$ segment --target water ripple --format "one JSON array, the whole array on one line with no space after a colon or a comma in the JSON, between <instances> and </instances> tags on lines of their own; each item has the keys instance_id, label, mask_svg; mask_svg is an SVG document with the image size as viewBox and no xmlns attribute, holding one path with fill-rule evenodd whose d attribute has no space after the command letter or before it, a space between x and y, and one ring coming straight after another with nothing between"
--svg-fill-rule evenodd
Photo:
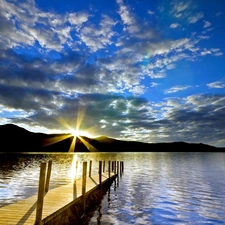
<instances>
[{"instance_id":1,"label":"water ripple","mask_svg":"<svg viewBox=\"0 0 225 225\"><path fill-rule=\"evenodd\" d=\"M167 225L206 224L225 224L225 193L224 189L225 183L225 179L221 179L225 173L225 154L221 153L220 156L208 153L190 153L186 155L183 153L173 153L169 154L165 153L144 154L142 159L140 156L138 159L125 162L125 171L116 188L112 186L108 194L108 199L110 199L110 207L107 203L107 199L103 200L101 207L101 220L98 221L98 224L148 224L159 225L163 224ZM90 224L93 224L97 217L93 216L90 220Z\"/></svg>"}]
</instances>

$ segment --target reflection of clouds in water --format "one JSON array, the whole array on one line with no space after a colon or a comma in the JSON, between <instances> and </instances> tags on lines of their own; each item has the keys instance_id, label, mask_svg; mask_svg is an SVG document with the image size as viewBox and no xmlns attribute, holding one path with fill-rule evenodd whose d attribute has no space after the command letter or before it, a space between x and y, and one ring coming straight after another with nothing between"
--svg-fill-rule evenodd
<instances>
[{"instance_id":1,"label":"reflection of clouds in water","mask_svg":"<svg viewBox=\"0 0 225 225\"><path fill-rule=\"evenodd\" d=\"M112 215L103 215L101 218L101 223L99 224L104 225L126 225L129 223L124 223L120 221L119 221ZM94 215L94 218L93 216L88 224L90 225L94 224L92 225L96 224L97 218L98 220L98 215Z\"/></svg>"},{"instance_id":2,"label":"reflection of clouds in water","mask_svg":"<svg viewBox=\"0 0 225 225\"><path fill-rule=\"evenodd\" d=\"M168 225L181 224L187 224L194 221L197 221L202 224L211 223L211 224L224 223L225 219L224 210L225 212L225 189L224 191L225 180L221 178L225 172L225 155L222 155L214 157L212 153L154 153L151 157L146 153L143 158L134 158L129 161L125 161L125 171L119 183L119 187L115 190L111 186L110 197L110 207L102 201L102 219L108 214L115 219L114 224L164 224Z\"/></svg>"},{"instance_id":3,"label":"reflection of clouds in water","mask_svg":"<svg viewBox=\"0 0 225 225\"><path fill-rule=\"evenodd\" d=\"M140 224L141 225L141 224L146 225L150 225L148 219L148 217L146 216L142 216L141 218L137 218L136 220L136 224Z\"/></svg>"},{"instance_id":4,"label":"reflection of clouds in water","mask_svg":"<svg viewBox=\"0 0 225 225\"><path fill-rule=\"evenodd\" d=\"M1 186L0 187L0 198L1 202L0 207L2 204L6 204L23 199L25 196L29 196L36 192L37 192L38 183L39 175L39 166L40 158L33 156L33 160L29 157L21 155L16 157L13 161L11 160L7 161L7 157L1 164L0 179Z\"/></svg>"}]
</instances>

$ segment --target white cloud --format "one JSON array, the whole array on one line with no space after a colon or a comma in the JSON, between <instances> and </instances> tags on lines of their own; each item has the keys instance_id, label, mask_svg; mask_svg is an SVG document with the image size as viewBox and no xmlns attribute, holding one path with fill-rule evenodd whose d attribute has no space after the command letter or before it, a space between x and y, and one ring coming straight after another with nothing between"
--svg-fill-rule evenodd
<instances>
[{"instance_id":1,"label":"white cloud","mask_svg":"<svg viewBox=\"0 0 225 225\"><path fill-rule=\"evenodd\" d=\"M204 25L203 28L206 28L211 26L211 23L207 21L204 21Z\"/></svg>"},{"instance_id":2,"label":"white cloud","mask_svg":"<svg viewBox=\"0 0 225 225\"><path fill-rule=\"evenodd\" d=\"M213 82L206 85L210 88L217 88L222 89L220 88L225 88L225 82L223 81L217 81Z\"/></svg>"},{"instance_id":3,"label":"white cloud","mask_svg":"<svg viewBox=\"0 0 225 225\"><path fill-rule=\"evenodd\" d=\"M216 56L222 56L224 54L222 52L218 52L213 54Z\"/></svg>"},{"instance_id":4,"label":"white cloud","mask_svg":"<svg viewBox=\"0 0 225 225\"><path fill-rule=\"evenodd\" d=\"M37 8L34 1L30 0L31 1L24 1L23 3L17 4L11 3L6 1L2 1L3 6L1 12L3 16L7 21L4 26L7 26L7 33L3 33L2 37L5 43L8 43L9 46L26 45L33 45L36 39L43 48L51 49L57 51L61 51L65 43L71 46L75 46L72 43L71 30L79 31L83 24L87 22L90 16L87 12L81 12L65 14L59 14L51 12L44 12Z\"/></svg>"},{"instance_id":5,"label":"white cloud","mask_svg":"<svg viewBox=\"0 0 225 225\"><path fill-rule=\"evenodd\" d=\"M175 93L181 91L191 88L191 86L187 86L177 85L179 86L175 86L169 89L165 90L165 92L163 93L168 94Z\"/></svg>"},{"instance_id":6,"label":"white cloud","mask_svg":"<svg viewBox=\"0 0 225 225\"><path fill-rule=\"evenodd\" d=\"M176 28L180 25L178 23L174 23L170 25L170 28Z\"/></svg>"},{"instance_id":7,"label":"white cloud","mask_svg":"<svg viewBox=\"0 0 225 225\"><path fill-rule=\"evenodd\" d=\"M156 13L150 10L148 10L148 14L153 15Z\"/></svg>"},{"instance_id":8,"label":"white cloud","mask_svg":"<svg viewBox=\"0 0 225 225\"><path fill-rule=\"evenodd\" d=\"M152 82L151 85L151 87L154 87L160 85L158 83L154 82Z\"/></svg>"},{"instance_id":9,"label":"white cloud","mask_svg":"<svg viewBox=\"0 0 225 225\"><path fill-rule=\"evenodd\" d=\"M222 50L218 48L211 48L210 50L212 54L212 55L217 56L221 56L224 54L220 51Z\"/></svg>"},{"instance_id":10,"label":"white cloud","mask_svg":"<svg viewBox=\"0 0 225 225\"><path fill-rule=\"evenodd\" d=\"M127 31L131 36L140 39L145 39L149 40L152 39L156 39L158 36L158 32L154 29L151 27L149 23L145 22L139 20L134 13L132 13L131 9L127 6L121 1L117 1L117 2L119 5L119 10L118 12L122 20L124 27L123 26L123 31Z\"/></svg>"},{"instance_id":11,"label":"white cloud","mask_svg":"<svg viewBox=\"0 0 225 225\"><path fill-rule=\"evenodd\" d=\"M74 25L79 28L83 25L83 23L87 22L89 17L91 16L88 13L84 12L76 12L78 13L73 12L75 13L70 13L68 16L68 20L72 26L73 25Z\"/></svg>"},{"instance_id":12,"label":"white cloud","mask_svg":"<svg viewBox=\"0 0 225 225\"><path fill-rule=\"evenodd\" d=\"M206 49L204 49L201 53L202 56L209 55L211 54L211 51Z\"/></svg>"},{"instance_id":13,"label":"white cloud","mask_svg":"<svg viewBox=\"0 0 225 225\"><path fill-rule=\"evenodd\" d=\"M188 22L191 23L195 23L199 21L200 19L204 17L204 14L202 13L198 13L194 16L192 16L188 18Z\"/></svg>"},{"instance_id":14,"label":"white cloud","mask_svg":"<svg viewBox=\"0 0 225 225\"><path fill-rule=\"evenodd\" d=\"M111 38L115 35L115 32L111 29L113 29L113 26L115 26L116 22L108 16L103 14L101 18L101 20L99 26L92 24L86 24L86 26L81 28L80 31L80 33L78 35L83 42L90 48L92 52L94 52L100 49L104 48L108 45L112 44Z\"/></svg>"},{"instance_id":15,"label":"white cloud","mask_svg":"<svg viewBox=\"0 0 225 225\"><path fill-rule=\"evenodd\" d=\"M210 36L202 35L198 35L198 39L199 38L204 40L205 38L205 40L210 39Z\"/></svg>"},{"instance_id":16,"label":"white cloud","mask_svg":"<svg viewBox=\"0 0 225 225\"><path fill-rule=\"evenodd\" d=\"M135 85L137 86L133 86L129 91L135 95L139 96L140 95L144 93L146 89L147 88L143 85Z\"/></svg>"},{"instance_id":17,"label":"white cloud","mask_svg":"<svg viewBox=\"0 0 225 225\"><path fill-rule=\"evenodd\" d=\"M220 56L223 55L223 54L219 48L212 48L210 49L203 49L200 54L203 56L208 55Z\"/></svg>"},{"instance_id":18,"label":"white cloud","mask_svg":"<svg viewBox=\"0 0 225 225\"><path fill-rule=\"evenodd\" d=\"M8 42L10 46L14 46L33 45L36 39L43 47L51 49L60 50L63 43L59 41L66 41L66 38L61 36L65 34L62 26L64 23L65 19L63 15L62 16L56 15L52 13L47 13L40 10L36 7L34 1L26 1L20 4L14 4L6 1L2 1L3 6L1 12L2 15L8 22L4 25L8 27L7 29L10 35L6 33L2 35L3 41ZM60 32L56 33L58 29Z\"/></svg>"},{"instance_id":19,"label":"white cloud","mask_svg":"<svg viewBox=\"0 0 225 225\"><path fill-rule=\"evenodd\" d=\"M190 2L186 2L180 1L182 2L176 2L174 5L173 10L177 13L179 13L185 10L190 6Z\"/></svg>"},{"instance_id":20,"label":"white cloud","mask_svg":"<svg viewBox=\"0 0 225 225\"><path fill-rule=\"evenodd\" d=\"M119 5L119 13L123 22L124 25L128 25L129 26L135 23L136 22L134 17L135 16L131 15L129 7L128 7L125 5L124 5L122 0L117 0L117 2Z\"/></svg>"},{"instance_id":21,"label":"white cloud","mask_svg":"<svg viewBox=\"0 0 225 225\"><path fill-rule=\"evenodd\" d=\"M173 69L177 66L174 64L168 64L167 66L166 64L166 69L169 70Z\"/></svg>"},{"instance_id":22,"label":"white cloud","mask_svg":"<svg viewBox=\"0 0 225 225\"><path fill-rule=\"evenodd\" d=\"M173 2L171 3L173 7L170 13L175 17L179 19L185 16L186 16L186 12L188 8L189 10L190 4L190 2L187 2L181 1L179 2Z\"/></svg>"}]
</instances>

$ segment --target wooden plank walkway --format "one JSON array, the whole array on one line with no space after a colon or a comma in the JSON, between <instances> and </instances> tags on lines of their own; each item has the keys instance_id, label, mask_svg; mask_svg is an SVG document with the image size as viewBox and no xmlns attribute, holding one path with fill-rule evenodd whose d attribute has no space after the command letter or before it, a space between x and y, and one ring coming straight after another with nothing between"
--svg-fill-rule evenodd
<instances>
[{"instance_id":1,"label":"wooden plank walkway","mask_svg":"<svg viewBox=\"0 0 225 225\"><path fill-rule=\"evenodd\" d=\"M0 208L0 225L30 225L35 223L36 213L37 194L28 198L6 206ZM49 190L45 195L44 200L43 212L42 216L42 220L48 216L54 213L64 207L70 203L75 199L82 195L82 178L75 181L77 182L61 186L57 188ZM99 183L99 174L88 177L87 175L86 186L86 192L87 192L95 188ZM106 181L109 177L109 173L102 173L102 182ZM111 173L110 178L116 175Z\"/></svg>"}]
</instances>

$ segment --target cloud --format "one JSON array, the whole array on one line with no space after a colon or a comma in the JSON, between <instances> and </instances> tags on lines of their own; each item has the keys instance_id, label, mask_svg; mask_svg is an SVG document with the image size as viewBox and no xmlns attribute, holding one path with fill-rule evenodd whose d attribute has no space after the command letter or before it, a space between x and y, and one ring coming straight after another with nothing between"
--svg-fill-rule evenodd
<instances>
[{"instance_id":1,"label":"cloud","mask_svg":"<svg viewBox=\"0 0 225 225\"><path fill-rule=\"evenodd\" d=\"M204 49L201 51L201 55L203 56L208 55L220 56L223 55L223 54L219 48L213 48L209 49Z\"/></svg>"},{"instance_id":2,"label":"cloud","mask_svg":"<svg viewBox=\"0 0 225 225\"><path fill-rule=\"evenodd\" d=\"M123 3L123 1L117 1L117 2L119 6L119 10L118 12L122 20L123 26L124 24L123 31L124 31L129 33L133 38L153 40L157 39L159 36L159 32L152 28L152 27L148 22L144 22L138 18L137 17L131 10L130 8Z\"/></svg>"},{"instance_id":3,"label":"cloud","mask_svg":"<svg viewBox=\"0 0 225 225\"><path fill-rule=\"evenodd\" d=\"M225 99L223 95L193 95L186 98L175 98L177 104L166 102L169 103L161 107L162 112L165 107L165 112L162 120L158 122L164 127L163 132L165 137L167 133L169 137L174 136L174 139L178 139L183 140L184 136L192 141L189 142L194 142L213 143L213 141L218 140L222 137L221 129L223 129L220 123L225 109L223 105ZM177 131L173 134L172 129L174 129ZM206 129L205 132L202 132L202 128Z\"/></svg>"},{"instance_id":4,"label":"cloud","mask_svg":"<svg viewBox=\"0 0 225 225\"><path fill-rule=\"evenodd\" d=\"M207 28L211 26L211 23L208 21L204 21L204 25L203 28Z\"/></svg>"},{"instance_id":5,"label":"cloud","mask_svg":"<svg viewBox=\"0 0 225 225\"><path fill-rule=\"evenodd\" d=\"M191 88L191 86L187 86L177 85L179 86L175 86L167 90L166 89L164 93L167 94L175 93L181 91Z\"/></svg>"},{"instance_id":6,"label":"cloud","mask_svg":"<svg viewBox=\"0 0 225 225\"><path fill-rule=\"evenodd\" d=\"M175 1L171 3L172 7L172 9L170 13L175 17L177 18L181 18L187 15L186 12L188 8L189 10L189 8L191 4L191 2L183 2L185 1L177 2Z\"/></svg>"},{"instance_id":7,"label":"cloud","mask_svg":"<svg viewBox=\"0 0 225 225\"><path fill-rule=\"evenodd\" d=\"M75 12L73 13L69 13L68 17L68 21L69 21L71 25L76 27L76 29L80 29L83 24L89 20L87 19L91 16L86 12Z\"/></svg>"},{"instance_id":8,"label":"cloud","mask_svg":"<svg viewBox=\"0 0 225 225\"><path fill-rule=\"evenodd\" d=\"M179 24L178 23L174 23L170 25L170 28L175 28L179 26Z\"/></svg>"},{"instance_id":9,"label":"cloud","mask_svg":"<svg viewBox=\"0 0 225 225\"><path fill-rule=\"evenodd\" d=\"M103 14L101 17L101 19L100 23L98 27L96 25L89 23L90 24L86 24L86 26L80 29L80 33L78 35L82 42L83 42L90 48L92 52L94 52L100 49L104 48L113 43L111 39L112 39L116 32L112 31L113 26L115 26L116 22L108 16Z\"/></svg>"},{"instance_id":10,"label":"cloud","mask_svg":"<svg viewBox=\"0 0 225 225\"><path fill-rule=\"evenodd\" d=\"M45 12L40 10L36 7L35 2L33 0L29 1L25 1L18 5L6 1L2 1L3 5L1 12L1 22L0 29L4 32L1 32L2 38L2 42L6 44L7 48L12 47L19 46L28 45L32 46L36 41L40 44L42 48L53 49L57 51L62 50L64 44L69 43L72 39L71 34L70 36L71 31L80 29L84 23L88 21L89 16L86 12L82 12L66 14L57 14L53 12ZM65 24L69 24L66 27Z\"/></svg>"},{"instance_id":11,"label":"cloud","mask_svg":"<svg viewBox=\"0 0 225 225\"><path fill-rule=\"evenodd\" d=\"M220 51L212 51L208 49L201 50L196 47L196 41L186 38L182 38L175 40L164 39L159 30L153 28L151 24L138 18L129 7L124 4L123 1L117 1L119 9L118 12L122 22L123 35L118 39L118 32L115 32L114 27L119 24L119 20L114 20L106 14L102 14L99 20L94 24L88 20L96 16L84 11L64 14L57 14L53 12L45 12L38 9L33 1L31 1L21 5L21 11L13 4L5 2L6 6L12 8L11 14L7 16L6 9L3 13L5 18L11 18L16 15L19 26L15 26L10 19L7 25L9 29L3 28L8 32L4 36L4 41L8 41L7 36L14 37L12 41L17 55L4 50L5 55L4 60L13 56L20 64L14 65L13 71L18 70L20 75L13 74L9 69L13 67L4 68L4 74L8 73L15 78L14 81L10 80L11 84L16 83L24 86L29 85L34 88L38 88L38 86L52 90L60 90L65 93L69 90L72 93L104 93L108 92L117 93L123 93L127 91L136 95L141 95L147 90L143 85L139 85L146 76L153 78L163 78L167 76L167 71L176 68L176 62L182 59L192 60L199 55L203 56L209 53L218 56L223 53ZM38 58L23 62L20 58L19 52L23 50L23 45L30 46L30 52L37 51L39 55ZM115 51L105 58L101 57L93 58L92 54L96 52L107 52L110 46L118 47ZM179 3L181 4L174 6L177 12L185 11L190 4ZM35 13L28 22L25 8L29 6L33 15ZM22 34L28 35L27 39L21 36L22 43L16 36L20 29ZM143 62L147 60L146 55L149 52L153 60L143 66ZM82 50L82 56L75 52ZM4 82L10 79L4 77ZM20 46L19 50L16 50L16 46ZM30 75L39 73L39 76ZM26 56L31 59L31 54ZM55 57L53 61L51 57ZM84 43L86 47L83 48ZM68 47L66 50L64 46Z\"/></svg>"},{"instance_id":12,"label":"cloud","mask_svg":"<svg viewBox=\"0 0 225 225\"><path fill-rule=\"evenodd\" d=\"M147 14L153 15L156 13L150 10L146 11L149 13Z\"/></svg>"},{"instance_id":13,"label":"cloud","mask_svg":"<svg viewBox=\"0 0 225 225\"><path fill-rule=\"evenodd\" d=\"M190 2L186 2L180 1L182 2L176 2L172 4L174 4L173 7L173 11L175 11L177 13L183 12L184 10L188 9L189 5L190 7Z\"/></svg>"},{"instance_id":14,"label":"cloud","mask_svg":"<svg viewBox=\"0 0 225 225\"><path fill-rule=\"evenodd\" d=\"M192 24L197 22L204 17L204 14L202 13L197 13L197 14L188 18L188 22Z\"/></svg>"},{"instance_id":15,"label":"cloud","mask_svg":"<svg viewBox=\"0 0 225 225\"><path fill-rule=\"evenodd\" d=\"M1 49L6 49L14 47L22 44L31 45L35 42L34 38L25 32L17 31L14 24L13 25L13 21L8 20L4 15L0 15L1 20L0 21L0 30L1 34L0 45ZM3 10L0 10L0 12L1 14Z\"/></svg>"},{"instance_id":16,"label":"cloud","mask_svg":"<svg viewBox=\"0 0 225 225\"><path fill-rule=\"evenodd\" d=\"M128 6L124 5L122 0L117 0L117 2L119 6L119 13L123 22L124 25L133 26L131 25L136 23L136 21L134 17L130 11L130 8Z\"/></svg>"},{"instance_id":17,"label":"cloud","mask_svg":"<svg viewBox=\"0 0 225 225\"><path fill-rule=\"evenodd\" d=\"M8 110L20 110L23 116L19 115L12 118L8 118L8 122L20 124L25 124L30 127L42 127L45 123L45 129L53 130L57 129L61 130L65 129L61 124L57 123L57 119L62 115L66 115L65 118L70 125L76 124L77 113L81 108L85 112L81 127L83 129L89 129L95 135L100 135L103 133L108 136L123 139L127 139L152 142L179 141L211 143L217 143L222 146L225 143L218 143L222 136L223 125L225 99L225 95L194 95L183 98L171 98L165 99L160 102L150 102L144 98L136 97L123 97L117 94L116 95L92 93L88 94L74 94L64 93L60 91L50 91L46 90L14 87L11 88L5 85L0 85L0 93L2 97L1 108ZM174 90L182 90L188 87L175 87ZM202 131L204 126L204 134Z\"/></svg>"},{"instance_id":18,"label":"cloud","mask_svg":"<svg viewBox=\"0 0 225 225\"><path fill-rule=\"evenodd\" d=\"M222 89L220 88L225 88L225 82L223 81L214 81L216 82L212 82L206 85L210 88L217 88Z\"/></svg>"}]
</instances>

